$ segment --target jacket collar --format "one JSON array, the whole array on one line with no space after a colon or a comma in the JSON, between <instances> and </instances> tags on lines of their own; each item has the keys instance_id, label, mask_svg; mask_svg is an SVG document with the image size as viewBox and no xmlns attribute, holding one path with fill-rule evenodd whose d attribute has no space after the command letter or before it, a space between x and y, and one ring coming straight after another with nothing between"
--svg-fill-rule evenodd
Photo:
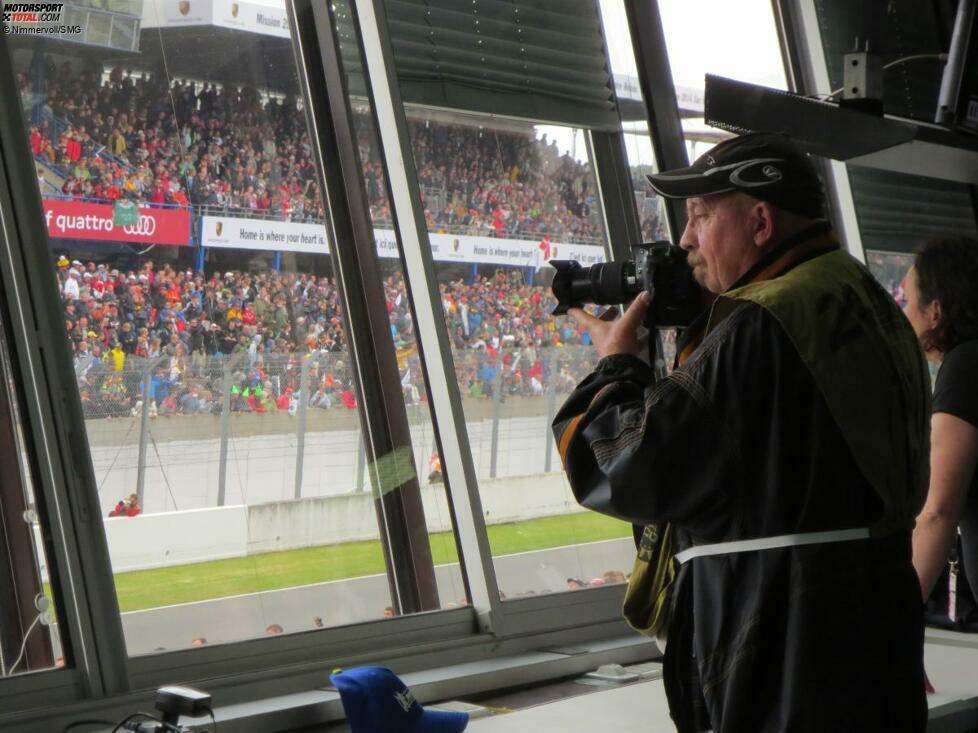
<instances>
[{"instance_id":1,"label":"jacket collar","mask_svg":"<svg viewBox=\"0 0 978 733\"><path fill-rule=\"evenodd\" d=\"M753 283L776 278L804 262L839 248L839 244L831 233L829 222L819 220L783 240L763 256L728 289L729 290ZM710 305L687 327L677 343L677 364L682 364L692 355L704 337L715 298L710 301Z\"/></svg>"},{"instance_id":2,"label":"jacket collar","mask_svg":"<svg viewBox=\"0 0 978 733\"><path fill-rule=\"evenodd\" d=\"M749 284L776 278L803 262L830 251L837 249L839 245L836 239L819 236L831 231L828 222L818 221L788 237L769 251L733 284L728 291Z\"/></svg>"}]
</instances>

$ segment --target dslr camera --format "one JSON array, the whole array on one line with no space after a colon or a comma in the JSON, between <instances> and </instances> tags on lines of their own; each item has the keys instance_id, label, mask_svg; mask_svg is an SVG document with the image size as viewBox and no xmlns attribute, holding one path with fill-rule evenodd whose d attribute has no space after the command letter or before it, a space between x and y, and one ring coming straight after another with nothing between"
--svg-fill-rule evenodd
<instances>
[{"instance_id":1,"label":"dslr camera","mask_svg":"<svg viewBox=\"0 0 978 733\"><path fill-rule=\"evenodd\" d=\"M657 241L632 246L632 260L600 263L585 267L573 260L552 260L548 263L556 269L551 288L558 303L551 315L563 315L571 307L581 307L585 304L613 305L629 303L642 291L648 292L651 300L645 324L649 328L681 328L689 325L704 307L703 293L693 278L683 250L669 241Z\"/></svg>"}]
</instances>

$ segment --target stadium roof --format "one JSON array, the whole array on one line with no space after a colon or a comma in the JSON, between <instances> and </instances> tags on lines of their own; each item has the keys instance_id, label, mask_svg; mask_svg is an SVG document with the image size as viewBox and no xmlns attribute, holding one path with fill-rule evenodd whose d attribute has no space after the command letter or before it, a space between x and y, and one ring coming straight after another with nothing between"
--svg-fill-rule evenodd
<instances>
[{"instance_id":1,"label":"stadium roof","mask_svg":"<svg viewBox=\"0 0 978 733\"><path fill-rule=\"evenodd\" d=\"M166 70L170 76L261 87L285 94L298 94L293 51L284 0L161 0L144 4L138 66ZM412 2L392 2L392 30L403 67L405 100L425 106L451 108L465 101L465 108L478 112L484 107L495 114L536 120L542 110L524 106L505 85L511 83L512 74L501 67L497 78L487 77L501 87L473 94L469 84L465 95L441 95L451 82L440 78L438 71L427 68L425 54L418 55L415 50ZM549 121L577 126L616 126L612 109L591 108L602 95L600 78L609 81L601 52L586 73L561 70L564 59L552 60L542 48L536 57L538 69L529 73L529 84L546 100L555 93L547 108L562 107L561 118ZM623 120L642 120L646 117L637 78L618 75L613 80ZM365 93L358 53L349 46L353 31L343 2L339 2L336 10L341 19L341 48L351 76L351 92L358 97ZM683 88L676 90L682 117L701 117L703 113L703 91ZM463 69L467 62L456 49L466 46L465 17L459 12L457 38L441 41L448 46L433 55L456 55ZM583 90L577 102L565 97L571 81ZM500 39L505 38L505 14L495 21ZM593 43L592 37L582 34L581 43ZM592 29L600 49L600 30ZM132 64L131 56L119 63ZM610 104L611 90L604 86ZM588 18L581 4L581 18ZM551 18L538 18L541 24Z\"/></svg>"}]
</instances>

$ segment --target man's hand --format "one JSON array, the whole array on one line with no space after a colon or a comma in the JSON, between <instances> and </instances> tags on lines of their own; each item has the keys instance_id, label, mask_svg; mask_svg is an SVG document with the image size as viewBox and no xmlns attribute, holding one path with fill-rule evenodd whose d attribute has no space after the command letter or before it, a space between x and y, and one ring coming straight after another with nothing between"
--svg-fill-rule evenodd
<instances>
[{"instance_id":1,"label":"man's hand","mask_svg":"<svg viewBox=\"0 0 978 733\"><path fill-rule=\"evenodd\" d=\"M649 294L643 291L631 304L621 318L612 321L617 314L617 309L613 307L597 318L578 308L569 308L568 313L574 320L588 331L600 357L626 353L641 357L647 348L648 336L639 337L638 330L643 324L649 305Z\"/></svg>"}]
</instances>

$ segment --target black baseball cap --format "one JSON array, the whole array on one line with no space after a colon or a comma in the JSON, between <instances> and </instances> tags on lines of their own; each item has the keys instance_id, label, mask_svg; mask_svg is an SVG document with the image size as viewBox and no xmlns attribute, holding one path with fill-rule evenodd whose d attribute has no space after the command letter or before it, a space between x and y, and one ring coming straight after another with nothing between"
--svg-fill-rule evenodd
<instances>
[{"instance_id":1,"label":"black baseball cap","mask_svg":"<svg viewBox=\"0 0 978 733\"><path fill-rule=\"evenodd\" d=\"M758 199L767 201L782 209L812 218L824 218L824 196L820 179L808 155L802 151L786 136L772 133L756 133L736 137L723 141L702 155L690 166L647 176L650 185L659 194L667 198L678 199L707 196L738 191Z\"/></svg>"}]
</instances>

